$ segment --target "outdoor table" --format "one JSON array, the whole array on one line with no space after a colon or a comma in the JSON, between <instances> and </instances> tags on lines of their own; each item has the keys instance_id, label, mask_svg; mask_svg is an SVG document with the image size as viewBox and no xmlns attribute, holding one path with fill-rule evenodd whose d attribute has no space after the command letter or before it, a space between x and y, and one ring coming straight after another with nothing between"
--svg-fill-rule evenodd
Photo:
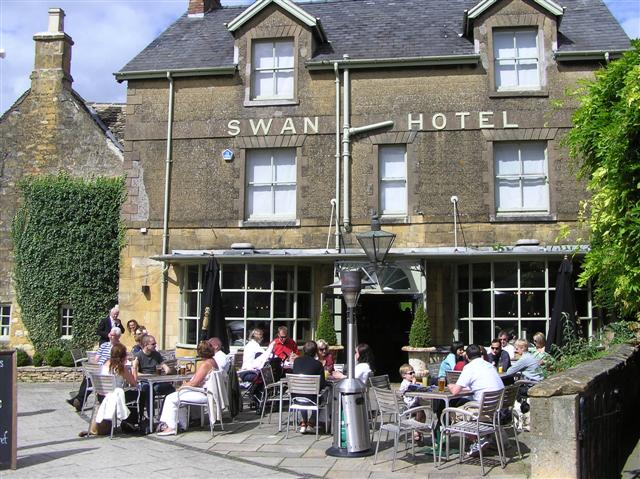
<instances>
[{"instance_id":1,"label":"outdoor table","mask_svg":"<svg viewBox=\"0 0 640 479\"><path fill-rule=\"evenodd\" d=\"M473 393L469 390L464 390L457 394L454 394L447 389L443 392L439 392L436 386L430 386L433 390L405 392L405 396L410 397L416 397L433 400L440 400L445 402L445 408L448 408L451 400L464 398ZM445 415L445 425L449 426L449 416ZM446 448L446 454L449 455L449 441L447 441ZM433 454L435 458L435 444Z\"/></svg>"},{"instance_id":2,"label":"outdoor table","mask_svg":"<svg viewBox=\"0 0 640 479\"><path fill-rule=\"evenodd\" d=\"M137 379L141 382L145 382L149 384L149 395L148 410L149 420L148 431L149 433L153 432L154 422L154 384L167 383L173 383L182 382L190 380L193 375L194 374L190 373L185 375L175 374L162 375L144 374L139 374Z\"/></svg>"}]
</instances>

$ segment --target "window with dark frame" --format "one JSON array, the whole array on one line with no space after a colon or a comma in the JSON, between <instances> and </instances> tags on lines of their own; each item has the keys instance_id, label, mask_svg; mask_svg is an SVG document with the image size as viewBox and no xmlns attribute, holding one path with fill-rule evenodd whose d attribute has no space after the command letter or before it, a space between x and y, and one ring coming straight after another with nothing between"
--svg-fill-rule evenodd
<instances>
[{"instance_id":1,"label":"window with dark frame","mask_svg":"<svg viewBox=\"0 0 640 479\"><path fill-rule=\"evenodd\" d=\"M0 304L0 336L10 336L11 312L11 304Z\"/></svg>"}]
</instances>

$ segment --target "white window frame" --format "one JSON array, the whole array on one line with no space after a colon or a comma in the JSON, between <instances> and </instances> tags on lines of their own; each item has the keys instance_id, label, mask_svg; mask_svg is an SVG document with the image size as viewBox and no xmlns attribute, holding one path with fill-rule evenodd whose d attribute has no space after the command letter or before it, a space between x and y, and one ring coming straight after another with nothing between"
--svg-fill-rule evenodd
<instances>
[{"instance_id":1,"label":"white window frame","mask_svg":"<svg viewBox=\"0 0 640 479\"><path fill-rule=\"evenodd\" d=\"M11 304L6 303L4 304L0 304L0 336L5 337L10 336L11 322Z\"/></svg>"},{"instance_id":2,"label":"white window frame","mask_svg":"<svg viewBox=\"0 0 640 479\"><path fill-rule=\"evenodd\" d=\"M71 339L73 336L73 327L74 311L72 307L68 305L62 305L60 308L60 333L62 339Z\"/></svg>"},{"instance_id":3,"label":"white window frame","mask_svg":"<svg viewBox=\"0 0 640 479\"><path fill-rule=\"evenodd\" d=\"M313 280L313 269L308 265L266 264L270 269L270 284L269 288L258 289L249 287L249 266L255 265L247 263L236 263L232 265L244 267L243 284L241 288L223 289L221 291L224 301L224 295L231 293L241 293L243 297L243 315L233 316L225 313L225 319L227 323L242 321L243 327L243 337L246 341L247 336L251 329L250 324L264 322L269 330L265 332L265 339L272 339L272 331L281 324L292 325L289 329L289 337L300 340L313 338L313 293L314 289ZM200 339L201 329L200 318L204 276L203 276L205 264L191 264L184 267L180 292L179 336L178 341L179 346L195 347ZM253 294L270 294L269 317L255 317L248 314L249 295ZM279 266L290 266L294 268L293 287L285 289L275 289L275 268ZM284 293L293 295L293 308L288 316L275 316L275 295ZM187 316L187 294L197 294L197 316ZM299 289L299 276L300 268L309 268L309 291ZM197 268L198 274L198 283L197 288L186 289L189 268ZM195 321L197 334L196 343L188 342L186 335L188 321ZM299 295L306 295L309 311L309 317L300 317L299 306ZM221 288L224 284L224 273L229 264L221 264ZM302 332L305 328L310 334L310 338L302 338Z\"/></svg>"},{"instance_id":4,"label":"white window frame","mask_svg":"<svg viewBox=\"0 0 640 479\"><path fill-rule=\"evenodd\" d=\"M272 149L249 149L246 153L246 199L245 208L246 212L245 216L248 221L282 221L295 220L297 215L297 160L295 148L274 148ZM264 154L265 152L270 158L271 179L264 181L250 181L249 176L249 171L251 167L252 155ZM249 211L250 205L254 203L249 200L255 189L269 187L270 189L271 212L267 214L257 214ZM282 212L276 211L276 193L281 189L294 187L292 213ZM280 158L278 157L279 153L283 153L282 159L287 161L293 157L294 181L282 181L276 178L276 167Z\"/></svg>"},{"instance_id":5,"label":"white window frame","mask_svg":"<svg viewBox=\"0 0 640 479\"><path fill-rule=\"evenodd\" d=\"M388 145L379 145L378 150L379 182L379 204L380 214L386 216L405 216L408 210L407 203L408 196L407 193L407 149L405 144L390 144ZM383 162L385 153L394 150L399 150L402 149L404 168L403 166L402 176L394 177L383 176ZM398 185L402 184L404 192L404 196L401 208L395 209L385 209L385 204L383 203L384 195L387 186Z\"/></svg>"},{"instance_id":6,"label":"white window frame","mask_svg":"<svg viewBox=\"0 0 640 479\"><path fill-rule=\"evenodd\" d=\"M496 91L536 91L541 89L542 85L540 60L541 56L540 40L537 28L529 28L525 29L515 29L511 30L499 29L493 29L494 78ZM522 33L533 34L536 42L536 56L520 56L520 50L518 44L518 34L524 34ZM520 65L535 60L537 85L521 85L519 79ZM501 61L513 62L514 66L514 72L516 79L516 84L505 86L500 83L499 65ZM514 56L502 57L498 56L496 37L508 36L512 35L513 43Z\"/></svg>"},{"instance_id":7,"label":"white window frame","mask_svg":"<svg viewBox=\"0 0 640 479\"><path fill-rule=\"evenodd\" d=\"M285 38L283 39L253 40L251 46L251 99L256 101L269 100L293 100L295 97L295 43L293 38ZM256 55L256 47L260 45L266 45L271 44L273 66L269 68L257 68L258 62ZM280 60L276 53L278 44L285 44L291 44L293 65L290 67L279 67ZM258 73L267 73L272 72L273 88L271 92L261 92L258 96L256 83L258 79ZM278 75L281 73L291 73L292 77L292 82L291 91L282 93L277 91L278 85Z\"/></svg>"},{"instance_id":8,"label":"white window frame","mask_svg":"<svg viewBox=\"0 0 640 479\"><path fill-rule=\"evenodd\" d=\"M515 142L497 142L493 144L494 162L494 173L495 181L494 190L495 206L497 214L511 214L515 213L520 214L549 214L549 194L548 167L548 146L546 142L534 141L517 141ZM542 172L526 174L523 170L523 145L529 146L539 146L542 150L544 157L544 166ZM519 185L520 206L516 207L512 206L508 207L500 204L499 195L499 191L500 183L504 181L517 181ZM544 192L545 204L541 207L527 207L525 197L526 182L534 180L542 180L544 183ZM498 160L498 153L500 149L514 148L519 166L519 172L511 174L499 174Z\"/></svg>"},{"instance_id":9,"label":"white window frame","mask_svg":"<svg viewBox=\"0 0 640 479\"><path fill-rule=\"evenodd\" d=\"M456 270L456 289L454 297L456 298L456 315L457 319L454 334L457 339L461 337L461 324L469 328L464 337L468 338L469 344L481 342L485 339L489 341L494 338L480 338L474 336L474 323L480 322L485 324L490 323L490 331L496 331L499 325L506 323L517 323L517 331L518 337L523 337L524 330L527 330L528 340L537 332L526 328L534 321L545 321L546 325L544 333L547 334L553 308L551 294L556 288L551 285L551 277L557 275L557 268L551 268L550 259L545 260L532 258L510 261L517 263L517 281L509 286L496 286L495 273L497 263L502 263L497 261L481 263L485 265L490 264L491 277L489 286L485 288L478 288L473 283L473 269L476 263L462 265L458 268L468 268L468 284L465 288L460 286L457 278L460 271ZM545 262L545 276L544 285L536 286L523 286L522 281L522 263L531 261ZM523 315L523 302L529 292L541 292L545 297L544 315L533 317ZM595 333L597 319L594 315L594 306L592 300L592 292L590 283L583 287L575 286L575 292L581 291L587 294L586 315L581 316L580 320L586 324L589 336ZM517 296L517 311L512 311L512 316L496 316L496 295L505 293ZM474 293L490 293L490 316L479 316L474 313ZM468 304L466 308L469 314L464 317L460 317L460 299L465 293L467 296Z\"/></svg>"}]
</instances>

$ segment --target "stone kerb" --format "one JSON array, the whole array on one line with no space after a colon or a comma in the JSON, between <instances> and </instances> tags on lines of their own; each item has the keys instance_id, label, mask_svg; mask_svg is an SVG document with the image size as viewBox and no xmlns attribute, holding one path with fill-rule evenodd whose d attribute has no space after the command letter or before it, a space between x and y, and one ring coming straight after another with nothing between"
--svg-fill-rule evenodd
<instances>
[{"instance_id":1,"label":"stone kerb","mask_svg":"<svg viewBox=\"0 0 640 479\"><path fill-rule=\"evenodd\" d=\"M580 398L596 394L602 395L602 391L621 391L627 405L637 403L640 398L640 387L635 379L640 372L640 347L624 344L613 346L610 353L605 357L578 365L543 381L529 390L529 401L531 408L531 433L533 437L531 455L531 477L540 478L574 478L581 477L581 470L590 465L580 463L580 443L581 437L580 424ZM598 457L599 451L590 451L590 460L613 466L610 457ZM616 432L617 440L627 433L621 430ZM637 441L637 431L634 438L629 438L633 446Z\"/></svg>"},{"instance_id":2,"label":"stone kerb","mask_svg":"<svg viewBox=\"0 0 640 479\"><path fill-rule=\"evenodd\" d=\"M46 366L42 367L27 366L17 367L17 376L18 382L30 383L59 382L81 382L83 375L81 368L66 367L50 367Z\"/></svg>"}]
</instances>

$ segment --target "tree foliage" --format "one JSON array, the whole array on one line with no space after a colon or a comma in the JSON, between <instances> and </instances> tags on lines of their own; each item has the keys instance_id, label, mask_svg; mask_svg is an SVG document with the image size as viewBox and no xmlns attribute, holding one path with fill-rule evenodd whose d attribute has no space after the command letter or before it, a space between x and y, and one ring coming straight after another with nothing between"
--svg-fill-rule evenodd
<instances>
[{"instance_id":1,"label":"tree foliage","mask_svg":"<svg viewBox=\"0 0 640 479\"><path fill-rule=\"evenodd\" d=\"M52 347L69 347L60 337L60 306L67 305L73 308L72 346L89 349L96 341L95 329L98 321L117 300L120 252L124 244L124 230L119 214L125 193L124 178L100 178L89 180L72 178L64 173L57 176L37 176L24 178L19 185L23 201L14 219L12 230L15 262L14 279L17 298L31 342L38 351L45 351Z\"/></svg>"},{"instance_id":2,"label":"tree foliage","mask_svg":"<svg viewBox=\"0 0 640 479\"><path fill-rule=\"evenodd\" d=\"M586 256L580 280L583 284L588 280L593 280L595 303L623 316L638 315L640 308L640 41L634 40L630 51L626 52L621 59L612 62L596 74L595 80L584 85L573 94L580 98L581 105L573 117L574 127L567 136L571 156L580 161L580 176L586 179L592 196L586 205L587 220L589 224L591 250Z\"/></svg>"},{"instance_id":3,"label":"tree foliage","mask_svg":"<svg viewBox=\"0 0 640 479\"><path fill-rule=\"evenodd\" d=\"M317 324L316 335L317 339L322 339L327 342L328 345L337 345L337 338L333 322L333 319L330 313L328 305L324 303L321 308L320 317Z\"/></svg>"},{"instance_id":4,"label":"tree foliage","mask_svg":"<svg viewBox=\"0 0 640 479\"><path fill-rule=\"evenodd\" d=\"M417 308L411 327L409 337L409 346L421 348L429 346L431 342L431 326L430 321L425 311L424 307L421 303Z\"/></svg>"}]
</instances>

